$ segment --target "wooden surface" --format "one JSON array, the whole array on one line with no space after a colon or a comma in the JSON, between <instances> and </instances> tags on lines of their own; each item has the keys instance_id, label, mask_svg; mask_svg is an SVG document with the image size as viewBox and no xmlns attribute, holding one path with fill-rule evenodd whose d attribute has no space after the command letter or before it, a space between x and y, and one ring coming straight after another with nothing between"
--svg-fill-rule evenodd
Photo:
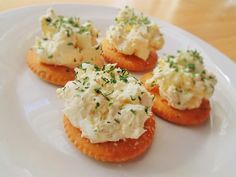
<instances>
[{"instance_id":1,"label":"wooden surface","mask_svg":"<svg viewBox=\"0 0 236 177\"><path fill-rule=\"evenodd\" d=\"M82 3L104 5L116 7L121 7L125 5L129 5L140 11L141 11L148 15L167 21L180 27L198 36L212 45L221 51L229 57L236 62L236 0L125 0L71 0L73 1L59 0L55 1L47 0L0 0L0 11L8 10L14 8L25 6L40 4L64 3L69 3L67 2L76 3Z\"/></svg>"}]
</instances>

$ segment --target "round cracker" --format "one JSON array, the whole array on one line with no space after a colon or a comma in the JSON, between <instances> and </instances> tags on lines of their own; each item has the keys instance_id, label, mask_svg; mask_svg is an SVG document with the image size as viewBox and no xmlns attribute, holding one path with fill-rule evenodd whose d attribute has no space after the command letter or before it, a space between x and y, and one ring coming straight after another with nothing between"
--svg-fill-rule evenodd
<instances>
[{"instance_id":1,"label":"round cracker","mask_svg":"<svg viewBox=\"0 0 236 177\"><path fill-rule=\"evenodd\" d=\"M30 49L27 54L27 63L30 69L42 79L50 83L61 86L64 86L68 81L73 80L74 80L74 70L64 66L60 66L45 64L40 62L37 57L34 51L35 50Z\"/></svg>"},{"instance_id":2,"label":"round cracker","mask_svg":"<svg viewBox=\"0 0 236 177\"><path fill-rule=\"evenodd\" d=\"M53 65L49 64L41 63L38 58L33 49L30 49L27 54L27 63L30 69L42 79L50 83L55 85L64 86L67 82L75 79L74 69L66 67L66 66ZM94 64L99 65L97 66L102 67L104 63L101 59L98 59L94 61Z\"/></svg>"},{"instance_id":3,"label":"round cracker","mask_svg":"<svg viewBox=\"0 0 236 177\"><path fill-rule=\"evenodd\" d=\"M155 97L152 109L153 113L162 118L163 119L176 124L183 125L198 125L208 120L211 108L210 109L210 104L208 100L203 100L199 108L188 110L179 110L174 108L169 105L167 101L161 98L159 94L158 87L152 87L145 85L145 81L152 77L152 73L147 73L141 77L141 81L145 86Z\"/></svg>"},{"instance_id":4,"label":"round cracker","mask_svg":"<svg viewBox=\"0 0 236 177\"><path fill-rule=\"evenodd\" d=\"M120 53L114 48L112 48L108 41L109 40L103 40L102 43L102 48L103 52L102 54L106 62L111 63L117 63L117 65L118 67L126 69L130 71L134 71L138 72L150 70L154 68L157 62L157 55L155 51L151 51L148 59L145 61L138 57L134 55L127 55Z\"/></svg>"},{"instance_id":5,"label":"round cracker","mask_svg":"<svg viewBox=\"0 0 236 177\"><path fill-rule=\"evenodd\" d=\"M154 104L153 105L152 110L155 114L164 119L170 122L175 123L181 125L197 125L201 124L207 120L208 120L210 111L210 105L208 100L203 100L199 108L188 110L178 110L168 105L167 101L160 98L159 94L155 94Z\"/></svg>"},{"instance_id":6,"label":"round cracker","mask_svg":"<svg viewBox=\"0 0 236 177\"><path fill-rule=\"evenodd\" d=\"M155 121L153 117L152 115L145 123L145 127L146 131L137 139L132 139L120 140L116 142L94 143L90 143L90 141L86 138L81 137L81 132L79 128L74 127L66 116L64 116L64 125L65 131L69 139L75 146L78 149L90 157L100 161L107 162L124 162L135 158L143 154L149 148L152 143L154 137L155 127Z\"/></svg>"}]
</instances>

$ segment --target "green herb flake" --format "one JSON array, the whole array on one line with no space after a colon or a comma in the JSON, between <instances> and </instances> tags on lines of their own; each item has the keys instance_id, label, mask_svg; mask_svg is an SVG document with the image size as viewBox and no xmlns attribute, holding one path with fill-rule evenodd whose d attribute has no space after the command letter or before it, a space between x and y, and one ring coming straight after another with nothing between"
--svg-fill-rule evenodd
<instances>
[{"instance_id":1,"label":"green herb flake","mask_svg":"<svg viewBox=\"0 0 236 177\"><path fill-rule=\"evenodd\" d=\"M51 23L52 21L53 20L49 17L45 18L45 20L47 23Z\"/></svg>"},{"instance_id":2,"label":"green herb flake","mask_svg":"<svg viewBox=\"0 0 236 177\"><path fill-rule=\"evenodd\" d=\"M189 63L189 65L188 63L186 67L190 69L192 71L196 70L195 69L195 64Z\"/></svg>"},{"instance_id":3,"label":"green herb flake","mask_svg":"<svg viewBox=\"0 0 236 177\"><path fill-rule=\"evenodd\" d=\"M141 101L142 100L140 96L138 96L139 101Z\"/></svg>"},{"instance_id":4,"label":"green herb flake","mask_svg":"<svg viewBox=\"0 0 236 177\"><path fill-rule=\"evenodd\" d=\"M134 101L136 100L136 98L132 96L130 96L131 100Z\"/></svg>"},{"instance_id":5,"label":"green herb flake","mask_svg":"<svg viewBox=\"0 0 236 177\"><path fill-rule=\"evenodd\" d=\"M49 55L48 58L51 59L53 58L53 55Z\"/></svg>"},{"instance_id":6,"label":"green herb flake","mask_svg":"<svg viewBox=\"0 0 236 177\"><path fill-rule=\"evenodd\" d=\"M145 113L148 114L148 108L149 107L145 106Z\"/></svg>"},{"instance_id":7,"label":"green herb flake","mask_svg":"<svg viewBox=\"0 0 236 177\"><path fill-rule=\"evenodd\" d=\"M89 77L87 76L83 79L83 83L81 84L85 85L89 80Z\"/></svg>"},{"instance_id":8,"label":"green herb flake","mask_svg":"<svg viewBox=\"0 0 236 177\"><path fill-rule=\"evenodd\" d=\"M77 33L81 34L89 30L88 29L88 28L84 26L80 26L79 32Z\"/></svg>"},{"instance_id":9,"label":"green herb flake","mask_svg":"<svg viewBox=\"0 0 236 177\"><path fill-rule=\"evenodd\" d=\"M68 42L67 45L69 46L73 46L73 43L72 42Z\"/></svg>"},{"instance_id":10,"label":"green herb flake","mask_svg":"<svg viewBox=\"0 0 236 177\"><path fill-rule=\"evenodd\" d=\"M114 119L114 121L119 124L120 124L120 121L118 119Z\"/></svg>"},{"instance_id":11,"label":"green herb flake","mask_svg":"<svg viewBox=\"0 0 236 177\"><path fill-rule=\"evenodd\" d=\"M99 50L100 49L100 45L99 45L95 47L95 50Z\"/></svg>"},{"instance_id":12,"label":"green herb flake","mask_svg":"<svg viewBox=\"0 0 236 177\"><path fill-rule=\"evenodd\" d=\"M114 73L110 73L111 78L110 81L112 83L116 83L117 82L115 76L115 74Z\"/></svg>"},{"instance_id":13,"label":"green herb flake","mask_svg":"<svg viewBox=\"0 0 236 177\"><path fill-rule=\"evenodd\" d=\"M96 71L100 71L100 68L96 65L94 65L95 72Z\"/></svg>"},{"instance_id":14,"label":"green herb flake","mask_svg":"<svg viewBox=\"0 0 236 177\"><path fill-rule=\"evenodd\" d=\"M105 83L105 84L109 83L109 79L106 78L102 76L101 78Z\"/></svg>"},{"instance_id":15,"label":"green herb flake","mask_svg":"<svg viewBox=\"0 0 236 177\"><path fill-rule=\"evenodd\" d=\"M95 88L94 90L97 94L101 94L107 101L111 101L110 100L101 90L101 88Z\"/></svg>"},{"instance_id":16,"label":"green herb flake","mask_svg":"<svg viewBox=\"0 0 236 177\"><path fill-rule=\"evenodd\" d=\"M99 101L98 103L97 101L96 104L95 109L97 109L100 105Z\"/></svg>"},{"instance_id":17,"label":"green herb flake","mask_svg":"<svg viewBox=\"0 0 236 177\"><path fill-rule=\"evenodd\" d=\"M108 106L111 106L113 103L114 102L109 102Z\"/></svg>"},{"instance_id":18,"label":"green herb flake","mask_svg":"<svg viewBox=\"0 0 236 177\"><path fill-rule=\"evenodd\" d=\"M136 115L136 112L132 109L130 109L131 112L135 115Z\"/></svg>"}]
</instances>

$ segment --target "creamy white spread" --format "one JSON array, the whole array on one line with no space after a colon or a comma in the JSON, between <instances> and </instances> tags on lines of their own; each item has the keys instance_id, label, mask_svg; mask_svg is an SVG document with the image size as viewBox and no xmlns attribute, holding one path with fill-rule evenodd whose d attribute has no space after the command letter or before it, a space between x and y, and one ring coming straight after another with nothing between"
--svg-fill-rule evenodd
<instances>
[{"instance_id":1,"label":"creamy white spread","mask_svg":"<svg viewBox=\"0 0 236 177\"><path fill-rule=\"evenodd\" d=\"M101 50L100 46L97 44L96 40L98 36L98 32L90 21L80 25L80 19L76 17L69 17L57 16L53 10L49 9L46 15L42 16L40 19L42 33L42 37L36 39L34 47L36 53L40 61L47 64L63 65L68 67L73 68L78 65L85 61L88 62L92 62L96 59L100 58Z\"/></svg>"},{"instance_id":2,"label":"creamy white spread","mask_svg":"<svg viewBox=\"0 0 236 177\"><path fill-rule=\"evenodd\" d=\"M159 89L160 96L166 100L170 106L180 110L191 109L198 108L200 105L203 99L209 99L212 95L214 91L214 88L217 82L216 77L211 73L206 70L204 66L203 59L197 51L192 50L188 50L185 52L178 51L178 54L175 56L169 55L159 59L157 67L154 69L152 78L146 81L146 84L153 86L158 85Z\"/></svg>"},{"instance_id":3,"label":"creamy white spread","mask_svg":"<svg viewBox=\"0 0 236 177\"><path fill-rule=\"evenodd\" d=\"M57 90L57 95L65 101L65 106L64 113L68 118L74 127L76 127L80 129L82 133L82 137L85 137L89 139L91 143L98 143L110 141L116 141L128 138L137 139L145 132L144 125L145 121L150 117L151 113L152 100L153 98L141 83L136 78L132 76L125 70L118 68L116 68L114 64L109 64L100 69L93 65L85 63L83 63L80 68L75 68L76 79L67 83L64 87Z\"/></svg>"},{"instance_id":4,"label":"creamy white spread","mask_svg":"<svg viewBox=\"0 0 236 177\"><path fill-rule=\"evenodd\" d=\"M160 49L163 45L164 41L162 35L159 30L158 26L152 22L146 17L141 13L135 13L134 10L126 6L125 8L120 11L118 15L115 19L115 24L109 27L109 30L107 31L106 38L109 42L115 49L121 53L128 55L134 55L144 60L147 60L149 56L151 50L155 50Z\"/></svg>"}]
</instances>

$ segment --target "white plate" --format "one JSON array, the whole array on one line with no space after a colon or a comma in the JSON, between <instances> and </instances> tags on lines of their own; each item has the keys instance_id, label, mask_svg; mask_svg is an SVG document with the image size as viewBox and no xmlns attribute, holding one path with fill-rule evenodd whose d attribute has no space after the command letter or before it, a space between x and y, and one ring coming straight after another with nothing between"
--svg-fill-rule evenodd
<instances>
[{"instance_id":1,"label":"white plate","mask_svg":"<svg viewBox=\"0 0 236 177\"><path fill-rule=\"evenodd\" d=\"M27 8L18 9L0 14L0 91L0 177L54 177L101 176L105 177L120 176L130 177L149 176L179 176L183 177L198 176L218 177L223 176L232 177L236 175L235 165L236 161L236 100L236 91L235 64L222 54L201 40L186 32L165 22L153 19L160 27L165 37L166 43L160 54L167 53L173 53L178 49L186 49L195 48L199 50L205 58L205 62L208 69L215 73L218 79L218 83L214 95L211 100L212 110L211 119L206 124L195 127L184 127L174 125L157 118L157 130L153 145L145 155L134 161L122 164L108 164L95 161L80 153L68 141L63 129L62 116L62 102L56 98L55 91L56 87L41 80L30 71L25 62L26 51L32 46L35 36L39 34L39 27L38 18L50 7L54 8L58 14L74 16L78 16L85 20L88 19L92 20L103 35L108 26L112 23L112 19L118 11L112 8L73 4L38 6Z\"/></svg>"}]
</instances>

